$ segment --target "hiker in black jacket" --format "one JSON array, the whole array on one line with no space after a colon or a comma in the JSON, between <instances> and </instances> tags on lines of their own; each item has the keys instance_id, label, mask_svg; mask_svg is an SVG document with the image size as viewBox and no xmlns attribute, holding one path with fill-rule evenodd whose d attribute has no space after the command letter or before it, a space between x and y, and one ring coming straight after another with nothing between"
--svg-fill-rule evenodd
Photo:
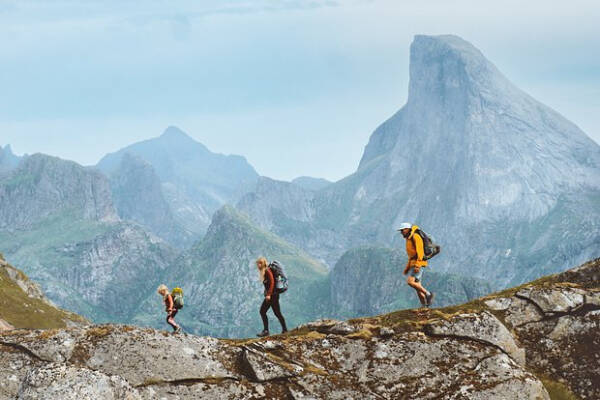
<instances>
[{"instance_id":1,"label":"hiker in black jacket","mask_svg":"<svg viewBox=\"0 0 600 400\"><path fill-rule=\"evenodd\" d=\"M265 289L264 292L264 300L260 309L260 313L263 323L264 330L256 336L263 337L269 335L268 319L266 314L269 308L272 308L282 327L282 333L288 332L285 320L281 312L279 302L279 294L275 289L276 284L275 281L275 277L266 258L262 257L255 261L259 272L259 277L263 284Z\"/></svg>"}]
</instances>

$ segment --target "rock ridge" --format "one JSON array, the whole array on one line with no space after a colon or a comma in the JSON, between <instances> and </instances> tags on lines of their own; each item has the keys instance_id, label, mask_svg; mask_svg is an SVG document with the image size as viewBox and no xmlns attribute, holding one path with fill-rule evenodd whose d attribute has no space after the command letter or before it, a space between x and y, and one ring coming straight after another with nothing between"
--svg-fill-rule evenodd
<instances>
[{"instance_id":1,"label":"rock ridge","mask_svg":"<svg viewBox=\"0 0 600 400\"><path fill-rule=\"evenodd\" d=\"M432 310L427 313L405 310L383 315L346 321L318 320L299 327L287 334L261 339L230 340L188 335L172 335L161 331L111 324L46 331L15 330L0 334L0 352L6 361L0 368L0 397L35 399L63 392L67 381L77 382L75 392L117 399L244 399L267 398L296 399L346 399L350 398L381 399L403 398L484 399L550 399L548 391L588 399L600 397L599 368L594 350L600 346L600 313L598 307L600 258L577 269L551 276L461 305ZM562 305L549 309L544 304L557 296L559 291L566 299ZM551 319L543 319L542 310L546 310ZM537 305L523 298L525 292Z\"/></svg>"}]
</instances>

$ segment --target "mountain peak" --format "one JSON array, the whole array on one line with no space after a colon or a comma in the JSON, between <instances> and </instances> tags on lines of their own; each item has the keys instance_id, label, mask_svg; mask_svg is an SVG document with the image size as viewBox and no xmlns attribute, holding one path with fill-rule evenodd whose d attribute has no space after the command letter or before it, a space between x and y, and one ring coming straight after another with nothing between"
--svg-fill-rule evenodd
<instances>
[{"instance_id":1,"label":"mountain peak","mask_svg":"<svg viewBox=\"0 0 600 400\"><path fill-rule=\"evenodd\" d=\"M430 95L434 95L442 101L447 100L451 102L458 101L465 98L465 94L472 92L509 92L516 89L488 59L477 48L467 41L455 35L443 35L435 36L417 35L411 45L410 52L410 68L409 103L425 96L427 101L431 100Z\"/></svg>"},{"instance_id":2,"label":"mountain peak","mask_svg":"<svg viewBox=\"0 0 600 400\"><path fill-rule=\"evenodd\" d=\"M192 138L182 130L175 126L169 126L163 133L160 137L165 139L178 140L182 140L193 141L193 138Z\"/></svg>"}]
</instances>

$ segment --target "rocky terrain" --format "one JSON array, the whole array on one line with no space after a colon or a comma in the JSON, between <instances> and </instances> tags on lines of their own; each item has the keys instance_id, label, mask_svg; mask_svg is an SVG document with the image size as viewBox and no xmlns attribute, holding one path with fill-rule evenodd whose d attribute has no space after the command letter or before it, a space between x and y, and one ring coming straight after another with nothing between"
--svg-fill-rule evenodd
<instances>
[{"instance_id":1,"label":"rocky terrain","mask_svg":"<svg viewBox=\"0 0 600 400\"><path fill-rule=\"evenodd\" d=\"M287 334L262 339L226 340L182 334L174 335L154 330L118 325L108 325L40 331L16 330L0 333L0 350L3 362L0 366L0 397L8 399L96 399L256 399L261 398L308 399L595 399L600 397L600 364L596 350L600 344L600 259L574 269L458 306L432 310L426 315L419 315L412 310L399 311L384 315L347 321L321 320L306 325Z\"/></svg>"},{"instance_id":2,"label":"rocky terrain","mask_svg":"<svg viewBox=\"0 0 600 400\"><path fill-rule=\"evenodd\" d=\"M89 324L87 320L73 313L59 309L45 297L39 285L31 280L21 271L6 262L0 252L0 331L9 330L16 328L34 328L41 329L62 328L69 326L79 326Z\"/></svg>"},{"instance_id":3,"label":"rocky terrain","mask_svg":"<svg viewBox=\"0 0 600 400\"><path fill-rule=\"evenodd\" d=\"M517 88L476 48L462 39L453 35L429 36L417 35L411 45L409 94L406 105L374 131L355 174L316 191L267 179L260 180L254 192L241 199L237 206L263 228L268 229L332 267L347 250L362 246L394 247L403 243L394 230L402 221L414 222L436 237L445 250L434 262L438 271L462 274L466 268L472 276L488 280L495 289L509 287L564 269L600 255L600 147L575 125Z\"/></svg>"}]
</instances>

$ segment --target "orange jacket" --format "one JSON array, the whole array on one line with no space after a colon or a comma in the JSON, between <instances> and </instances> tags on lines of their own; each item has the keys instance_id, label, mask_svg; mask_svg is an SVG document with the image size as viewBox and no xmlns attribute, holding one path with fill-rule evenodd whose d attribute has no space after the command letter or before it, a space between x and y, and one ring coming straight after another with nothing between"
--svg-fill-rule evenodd
<instances>
[{"instance_id":1,"label":"orange jacket","mask_svg":"<svg viewBox=\"0 0 600 400\"><path fill-rule=\"evenodd\" d=\"M427 261L423 260L424 254L424 249L423 240L419 234L415 231L420 228L415 225L411 228L411 233L407 239L406 237L406 249L408 257L408 261L405 269L415 266L423 267L428 265Z\"/></svg>"}]
</instances>

